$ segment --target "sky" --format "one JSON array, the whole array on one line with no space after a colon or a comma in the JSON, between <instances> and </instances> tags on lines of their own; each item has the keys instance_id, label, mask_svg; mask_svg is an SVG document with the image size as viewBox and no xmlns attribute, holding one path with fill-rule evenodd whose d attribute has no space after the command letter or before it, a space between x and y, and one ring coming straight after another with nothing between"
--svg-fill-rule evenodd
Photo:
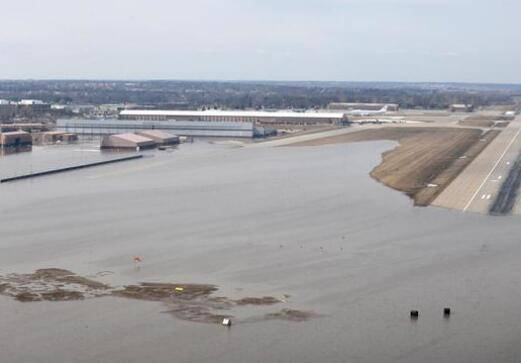
<instances>
[{"instance_id":1,"label":"sky","mask_svg":"<svg viewBox=\"0 0 521 363\"><path fill-rule=\"evenodd\" d=\"M521 0L182 0L0 0L0 79L154 79L356 81L456 82L521 83Z\"/></svg>"}]
</instances>

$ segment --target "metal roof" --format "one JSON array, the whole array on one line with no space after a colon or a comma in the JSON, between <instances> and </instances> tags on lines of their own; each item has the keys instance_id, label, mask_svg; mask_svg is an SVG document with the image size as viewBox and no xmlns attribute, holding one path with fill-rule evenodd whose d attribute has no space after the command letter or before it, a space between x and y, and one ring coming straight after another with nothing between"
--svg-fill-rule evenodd
<instances>
[{"instance_id":1,"label":"metal roof","mask_svg":"<svg viewBox=\"0 0 521 363\"><path fill-rule=\"evenodd\" d=\"M205 116L220 117L242 117L265 118L325 118L340 119L344 118L344 112L306 112L284 111L277 111L273 112L263 111L217 110L196 111L178 110L124 110L120 112L120 116L155 116L188 117L201 117Z\"/></svg>"},{"instance_id":2,"label":"metal roof","mask_svg":"<svg viewBox=\"0 0 521 363\"><path fill-rule=\"evenodd\" d=\"M111 136L118 138L137 143L149 142L153 141L152 139L139 135L132 133L122 133L124 134L119 134L113 135Z\"/></svg>"},{"instance_id":3,"label":"metal roof","mask_svg":"<svg viewBox=\"0 0 521 363\"><path fill-rule=\"evenodd\" d=\"M141 130L137 133L141 136L147 137L150 138L157 138L166 139L177 138L177 136L160 130Z\"/></svg>"},{"instance_id":4,"label":"metal roof","mask_svg":"<svg viewBox=\"0 0 521 363\"><path fill-rule=\"evenodd\" d=\"M84 134L114 134L126 132L134 132L140 130L162 130L185 136L205 136L212 137L216 136L231 137L253 137L255 128L253 122L223 121L179 121L175 120L161 121L139 121L127 120L123 121L114 119L115 120L58 119L57 122L58 129L68 132L74 132Z\"/></svg>"},{"instance_id":5,"label":"metal roof","mask_svg":"<svg viewBox=\"0 0 521 363\"><path fill-rule=\"evenodd\" d=\"M20 130L16 131L2 132L0 132L0 135L8 136L23 135L30 135L30 133Z\"/></svg>"}]
</instances>

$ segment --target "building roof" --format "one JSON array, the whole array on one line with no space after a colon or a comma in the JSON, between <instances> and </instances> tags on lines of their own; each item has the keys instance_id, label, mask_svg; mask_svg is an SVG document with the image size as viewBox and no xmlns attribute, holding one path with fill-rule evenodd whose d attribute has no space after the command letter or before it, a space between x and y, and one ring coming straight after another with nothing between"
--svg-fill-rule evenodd
<instances>
[{"instance_id":1,"label":"building roof","mask_svg":"<svg viewBox=\"0 0 521 363\"><path fill-rule=\"evenodd\" d=\"M168 139L177 138L177 136L160 130L141 130L136 133L138 134L145 137L163 139Z\"/></svg>"},{"instance_id":2,"label":"building roof","mask_svg":"<svg viewBox=\"0 0 521 363\"><path fill-rule=\"evenodd\" d=\"M332 102L328 104L330 105L334 105L351 106L385 106L383 105L392 106L398 106L398 104L396 103L373 102Z\"/></svg>"},{"instance_id":3,"label":"building roof","mask_svg":"<svg viewBox=\"0 0 521 363\"><path fill-rule=\"evenodd\" d=\"M21 130L16 131L2 132L1 131L0 135L8 136L25 135L30 135L29 133Z\"/></svg>"},{"instance_id":4,"label":"building roof","mask_svg":"<svg viewBox=\"0 0 521 363\"><path fill-rule=\"evenodd\" d=\"M196 111L178 110L124 110L120 112L120 116L156 116L201 117L205 116L222 117L243 117L264 118L268 117L287 118L325 118L340 119L344 118L344 112L314 112L310 111L306 112L284 111L277 111L273 112L265 111L217 110Z\"/></svg>"},{"instance_id":5,"label":"building roof","mask_svg":"<svg viewBox=\"0 0 521 363\"><path fill-rule=\"evenodd\" d=\"M46 135L62 135L66 133L62 131L61 131L47 131L43 133Z\"/></svg>"},{"instance_id":6,"label":"building roof","mask_svg":"<svg viewBox=\"0 0 521 363\"><path fill-rule=\"evenodd\" d=\"M44 102L40 100L30 99L23 99L17 103L20 105L40 105L45 104Z\"/></svg>"},{"instance_id":7,"label":"building roof","mask_svg":"<svg viewBox=\"0 0 521 363\"><path fill-rule=\"evenodd\" d=\"M149 138L132 133L125 133L121 134L111 135L114 137L137 143L145 143L152 142L154 141Z\"/></svg>"}]
</instances>

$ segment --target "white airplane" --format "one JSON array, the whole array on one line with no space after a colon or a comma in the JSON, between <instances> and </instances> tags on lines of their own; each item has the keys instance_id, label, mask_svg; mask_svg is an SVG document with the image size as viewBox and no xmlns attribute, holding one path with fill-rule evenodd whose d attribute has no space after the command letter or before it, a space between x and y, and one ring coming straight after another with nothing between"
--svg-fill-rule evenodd
<instances>
[{"instance_id":1,"label":"white airplane","mask_svg":"<svg viewBox=\"0 0 521 363\"><path fill-rule=\"evenodd\" d=\"M378 110L364 110L360 109L352 110L346 112L347 115L356 116L366 116L381 115L387 113L387 109L388 107L386 104L382 109Z\"/></svg>"}]
</instances>

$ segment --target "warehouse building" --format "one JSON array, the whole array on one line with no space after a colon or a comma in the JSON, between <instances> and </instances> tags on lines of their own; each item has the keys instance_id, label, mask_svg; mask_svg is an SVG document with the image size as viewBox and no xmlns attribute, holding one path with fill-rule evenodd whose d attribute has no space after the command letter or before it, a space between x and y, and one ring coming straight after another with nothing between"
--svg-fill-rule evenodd
<instances>
[{"instance_id":1,"label":"warehouse building","mask_svg":"<svg viewBox=\"0 0 521 363\"><path fill-rule=\"evenodd\" d=\"M341 112L314 112L276 111L271 112L265 111L235 111L213 110L197 111L175 110L122 110L119 115L119 119L123 120L148 121L195 121L218 122L249 122L254 124L267 125L319 125L330 124L328 125L342 124L347 122L347 116Z\"/></svg>"},{"instance_id":2,"label":"warehouse building","mask_svg":"<svg viewBox=\"0 0 521 363\"><path fill-rule=\"evenodd\" d=\"M142 136L149 138L155 141L157 145L165 146L168 145L175 145L179 144L180 140L178 136L167 133L163 131L157 130L146 130L142 131L137 131L136 134Z\"/></svg>"},{"instance_id":3,"label":"warehouse building","mask_svg":"<svg viewBox=\"0 0 521 363\"><path fill-rule=\"evenodd\" d=\"M101 145L101 149L106 149L123 150L127 149L134 150L140 150L149 149L153 148L157 146L156 142L152 139L143 136L130 133L125 133L123 134L107 135L102 138Z\"/></svg>"},{"instance_id":4,"label":"warehouse building","mask_svg":"<svg viewBox=\"0 0 521 363\"><path fill-rule=\"evenodd\" d=\"M34 132L41 132L45 130L48 130L48 126L44 124L40 123L10 123L8 124L0 124L0 132L4 131L4 132L21 130L26 131L31 133Z\"/></svg>"},{"instance_id":5,"label":"warehouse building","mask_svg":"<svg viewBox=\"0 0 521 363\"><path fill-rule=\"evenodd\" d=\"M452 104L450 107L451 112L473 112L474 110L474 106L471 104Z\"/></svg>"},{"instance_id":6,"label":"warehouse building","mask_svg":"<svg viewBox=\"0 0 521 363\"><path fill-rule=\"evenodd\" d=\"M33 144L42 145L61 143L72 143L78 141L78 136L77 134L60 131L46 131L48 132L33 133Z\"/></svg>"},{"instance_id":7,"label":"warehouse building","mask_svg":"<svg viewBox=\"0 0 521 363\"><path fill-rule=\"evenodd\" d=\"M159 130L172 133L181 136L204 137L224 137L245 138L262 137L270 135L277 132L273 128L265 127L257 127L251 122L220 122L198 121L150 121L120 120L114 119L110 120L64 119L57 120L57 128L62 131L94 136L121 133L130 133L147 130Z\"/></svg>"},{"instance_id":8,"label":"warehouse building","mask_svg":"<svg viewBox=\"0 0 521 363\"><path fill-rule=\"evenodd\" d=\"M19 147L30 146L32 145L32 138L31 134L24 131L14 131L10 132L4 132L0 133L0 147L7 148L11 147L15 148Z\"/></svg>"},{"instance_id":9,"label":"warehouse building","mask_svg":"<svg viewBox=\"0 0 521 363\"><path fill-rule=\"evenodd\" d=\"M380 110L387 105L387 110L391 112L395 112L399 110L399 104L393 103L352 103L336 102L328 104L328 109L333 110L363 110L376 111Z\"/></svg>"}]
</instances>

